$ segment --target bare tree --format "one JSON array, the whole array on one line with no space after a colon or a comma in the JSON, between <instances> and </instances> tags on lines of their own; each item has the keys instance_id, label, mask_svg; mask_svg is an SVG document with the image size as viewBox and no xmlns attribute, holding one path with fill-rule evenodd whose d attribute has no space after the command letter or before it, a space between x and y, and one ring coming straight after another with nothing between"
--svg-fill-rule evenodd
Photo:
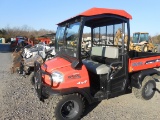
<instances>
[{"instance_id":1,"label":"bare tree","mask_svg":"<svg viewBox=\"0 0 160 120\"><path fill-rule=\"evenodd\" d=\"M5 38L8 38L6 39L13 37L19 36L23 36L30 37L31 35L35 37L37 37L41 36L45 34L53 33L54 31L44 29L36 30L35 30L30 27L26 25L24 25L21 27L16 27L10 28L10 26L8 25L3 29L6 31ZM1 29L0 35L2 35L2 31Z\"/></svg>"}]
</instances>

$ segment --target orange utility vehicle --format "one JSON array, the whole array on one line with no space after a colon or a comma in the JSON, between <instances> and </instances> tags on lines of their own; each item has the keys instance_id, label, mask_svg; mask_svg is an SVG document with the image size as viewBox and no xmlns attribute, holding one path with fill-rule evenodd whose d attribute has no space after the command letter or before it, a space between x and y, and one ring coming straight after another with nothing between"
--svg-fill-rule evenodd
<instances>
[{"instance_id":1,"label":"orange utility vehicle","mask_svg":"<svg viewBox=\"0 0 160 120\"><path fill-rule=\"evenodd\" d=\"M35 70L34 74L35 88L38 94L38 97L42 100L49 99L49 103L48 108L51 117L60 120L76 120L80 118L85 108L86 103L90 104L101 100L108 99L129 93L134 92L136 97L144 100L148 100L153 97L155 92L156 84L154 77L160 73L157 69L160 65L160 54L156 53L142 52L138 52L134 50L129 51L130 37L130 20L133 17L124 10L109 9L101 8L92 8L76 16L62 22L58 24L56 35L56 40L55 44L56 50L56 54L54 58L45 62L41 66L39 62L35 62ZM84 29L91 33L91 51L83 51L82 47L82 37L84 33ZM114 45L114 42L116 35L118 29L122 29L122 34L121 45ZM124 36L128 35L127 45L124 41ZM113 44L107 44L108 39ZM70 44L74 41L74 45Z\"/></svg>"}]
</instances>

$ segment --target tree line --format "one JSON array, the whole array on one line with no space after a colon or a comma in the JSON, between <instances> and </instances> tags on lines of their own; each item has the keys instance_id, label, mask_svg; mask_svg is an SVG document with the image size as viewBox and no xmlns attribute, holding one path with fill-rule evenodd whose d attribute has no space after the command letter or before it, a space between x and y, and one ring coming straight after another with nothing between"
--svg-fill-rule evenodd
<instances>
[{"instance_id":1,"label":"tree line","mask_svg":"<svg viewBox=\"0 0 160 120\"><path fill-rule=\"evenodd\" d=\"M7 42L10 41L10 38L15 38L17 36L24 36L28 38L30 38L34 37L34 38L47 34L54 33L55 31L43 29L37 30L35 30L31 28L26 25L25 25L21 27L14 27L12 28L8 26L4 28L0 29L0 38L5 38ZM152 36L151 38L153 42L153 43L160 44L160 35L154 35L156 36ZM84 34L83 37L87 37L88 35L89 34ZM90 37L90 34L89 35Z\"/></svg>"},{"instance_id":2,"label":"tree line","mask_svg":"<svg viewBox=\"0 0 160 120\"><path fill-rule=\"evenodd\" d=\"M151 37L153 41L153 43L160 44L160 35L156 35L152 37Z\"/></svg>"},{"instance_id":3,"label":"tree line","mask_svg":"<svg viewBox=\"0 0 160 120\"><path fill-rule=\"evenodd\" d=\"M35 37L35 38L46 34L50 34L56 32L53 30L54 31L50 30L43 29L37 30L35 30L27 26L18 27L14 27L12 28L8 26L7 27L0 29L0 38L5 38L8 43L10 40L10 38L15 38L17 36L24 36L28 38Z\"/></svg>"}]
</instances>

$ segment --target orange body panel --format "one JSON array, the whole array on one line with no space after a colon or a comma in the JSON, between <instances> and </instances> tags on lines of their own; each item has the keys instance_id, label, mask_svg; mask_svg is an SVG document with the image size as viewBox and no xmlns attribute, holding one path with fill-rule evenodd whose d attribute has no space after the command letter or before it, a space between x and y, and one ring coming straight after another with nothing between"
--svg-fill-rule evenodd
<instances>
[{"instance_id":1,"label":"orange body panel","mask_svg":"<svg viewBox=\"0 0 160 120\"><path fill-rule=\"evenodd\" d=\"M134 72L146 69L155 68L160 67L160 56L154 56L156 57L151 57L141 58L129 59L129 72Z\"/></svg>"},{"instance_id":2,"label":"orange body panel","mask_svg":"<svg viewBox=\"0 0 160 120\"><path fill-rule=\"evenodd\" d=\"M45 44L49 44L50 42L50 38L38 38L36 39L40 41L38 42L45 42ZM34 46L34 44L33 40L28 39L28 44Z\"/></svg>"},{"instance_id":3,"label":"orange body panel","mask_svg":"<svg viewBox=\"0 0 160 120\"><path fill-rule=\"evenodd\" d=\"M45 42L45 44L49 44L50 42L50 38L36 38L41 42Z\"/></svg>"},{"instance_id":4,"label":"orange body panel","mask_svg":"<svg viewBox=\"0 0 160 120\"><path fill-rule=\"evenodd\" d=\"M55 71L57 71L63 74L64 77L64 81L63 82L59 84L54 82L52 88L56 90L66 89L71 88L85 88L90 86L90 83L88 73L86 67L83 65L81 69L76 70L71 67L71 63L64 59L59 57L57 57L53 59L45 62L45 66L47 66L47 69L45 70L44 64L43 66L42 64L42 70L44 70L46 71L50 73L50 74L54 72ZM43 75L44 82L48 85L51 85L50 78L48 75Z\"/></svg>"}]
</instances>

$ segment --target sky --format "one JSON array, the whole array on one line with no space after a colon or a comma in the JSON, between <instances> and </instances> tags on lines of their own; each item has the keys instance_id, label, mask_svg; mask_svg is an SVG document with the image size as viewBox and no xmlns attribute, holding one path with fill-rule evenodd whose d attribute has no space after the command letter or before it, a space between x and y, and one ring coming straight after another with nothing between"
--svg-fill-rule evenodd
<instances>
[{"instance_id":1,"label":"sky","mask_svg":"<svg viewBox=\"0 0 160 120\"><path fill-rule=\"evenodd\" d=\"M122 9L126 11L130 14L131 14L133 19L130 22L131 35L134 32L149 32L151 36L157 35L160 34L160 22L159 24L160 16L160 0L0 0L0 29L8 27L12 28L15 27L21 27L26 26L32 29L38 30L41 29L54 30L55 32L57 28L56 24L62 21L72 17L80 13L93 7L108 8L118 9Z\"/></svg>"}]
</instances>

